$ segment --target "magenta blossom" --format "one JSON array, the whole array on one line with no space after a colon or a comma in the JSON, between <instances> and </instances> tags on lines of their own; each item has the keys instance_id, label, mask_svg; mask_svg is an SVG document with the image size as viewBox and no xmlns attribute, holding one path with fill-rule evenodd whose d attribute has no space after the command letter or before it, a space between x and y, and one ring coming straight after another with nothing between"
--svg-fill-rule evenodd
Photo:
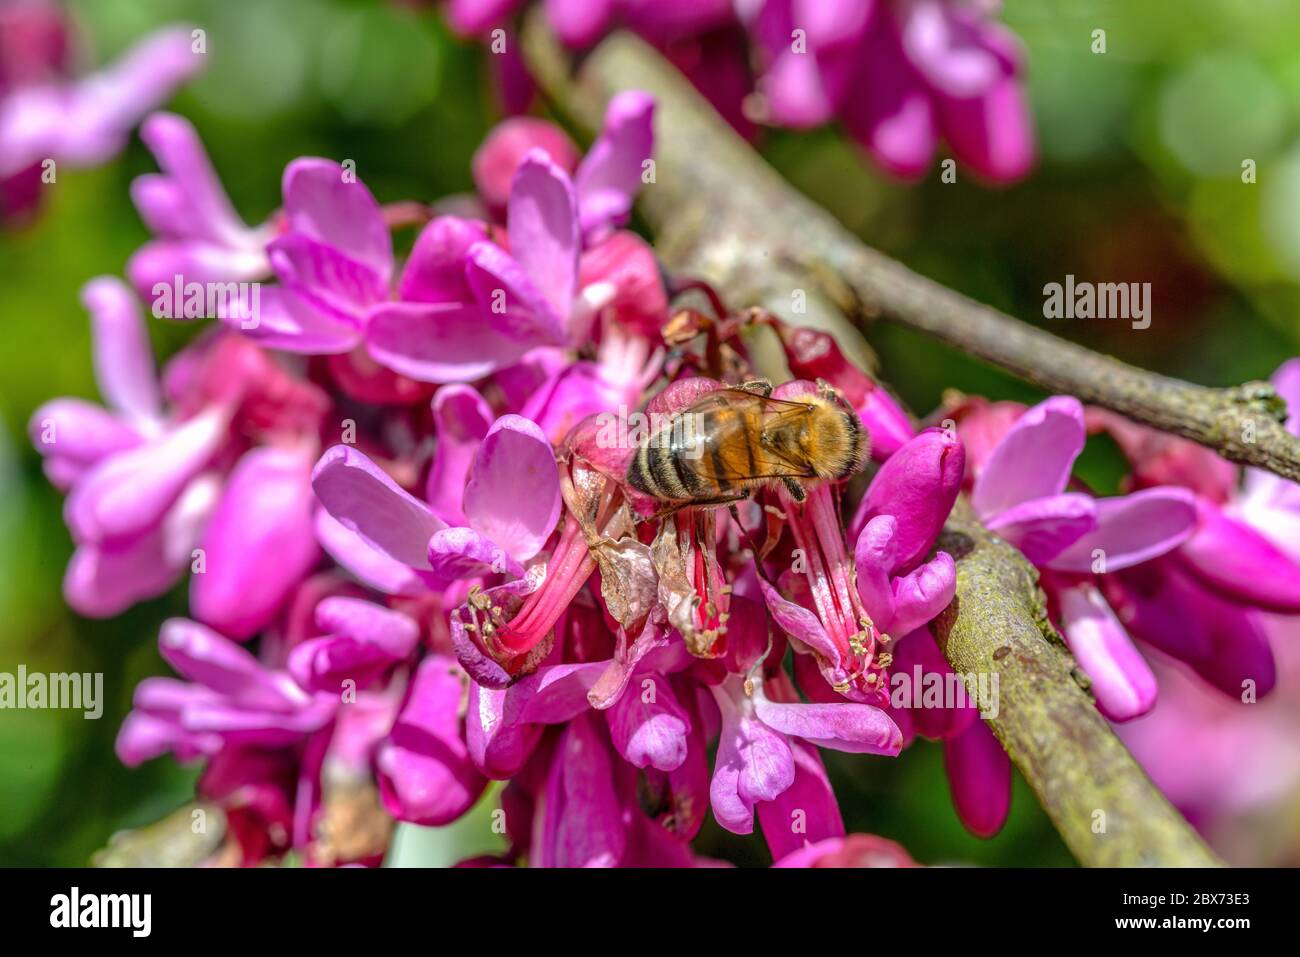
<instances>
[{"instance_id":1,"label":"magenta blossom","mask_svg":"<svg viewBox=\"0 0 1300 957\"><path fill-rule=\"evenodd\" d=\"M1062 396L1049 399L1026 411L974 465L975 477L970 501L988 528L1017 547L1043 572L1043 581L1069 647L1091 680L1100 710L1119 721L1145 713L1155 704L1155 678L1097 586L1094 576L1118 572L1166 554L1187 540L1198 522L1194 500L1185 489L1159 486L1123 496L1097 499L1083 491L1068 491L1072 467L1086 440L1083 406L1076 399Z\"/></svg>"},{"instance_id":2,"label":"magenta blossom","mask_svg":"<svg viewBox=\"0 0 1300 957\"><path fill-rule=\"evenodd\" d=\"M318 558L311 525L310 470L324 398L311 387L293 380L252 345L218 336L198 343L171 362L165 385L173 406L166 409L137 307L124 283L103 277L88 284L82 296L92 316L97 377L110 410L75 399L55 399L34 412L28 429L53 484L69 493L64 513L77 547L65 577L64 592L70 605L85 615L104 618L166 590L188 565L195 572L192 587L195 614L234 637L247 637L269 622L290 590Z\"/></svg>"},{"instance_id":3,"label":"magenta blossom","mask_svg":"<svg viewBox=\"0 0 1300 957\"><path fill-rule=\"evenodd\" d=\"M356 560L363 568L371 551L410 568L431 585L463 578L507 573L518 578L524 574L524 564L538 554L553 531L561 510L559 482L551 446L535 424L519 416L507 415L492 424L475 451L461 505L468 525L448 525L431 507L403 490L364 454L341 445L328 450L316 466L312 481L316 494L330 515L356 536L366 549ZM530 495L522 499L517 495L520 488L530 488Z\"/></svg>"},{"instance_id":4,"label":"magenta blossom","mask_svg":"<svg viewBox=\"0 0 1300 957\"><path fill-rule=\"evenodd\" d=\"M921 175L929 166L940 138L947 140L959 162L969 165L979 177L1000 183L1020 179L1033 164L1035 153L1031 121L1020 85L1023 55L1015 36L989 18L989 6L942 0L860 0L832 5L803 4L800 0L768 0L748 5L747 23L763 54L766 69L758 84L772 122L804 129L837 117L880 165L895 175L909 178Z\"/></svg>"},{"instance_id":5,"label":"magenta blossom","mask_svg":"<svg viewBox=\"0 0 1300 957\"><path fill-rule=\"evenodd\" d=\"M410 378L431 382L471 381L520 362L532 349L575 346L590 337L600 310L627 302L629 284L659 289L652 261L639 261L634 272L614 261L582 269L583 248L595 250L628 215L652 146L652 101L643 93L627 92L610 102L604 130L571 179L567 171L541 147L556 149L554 135L533 131L537 143L513 166L518 137L490 136L477 157L485 196L502 195L502 178L510 176L504 246L495 242L485 224L445 216L431 222L418 240L399 286L398 300L377 306L366 318L364 337L371 357Z\"/></svg>"},{"instance_id":6,"label":"magenta blossom","mask_svg":"<svg viewBox=\"0 0 1300 957\"><path fill-rule=\"evenodd\" d=\"M82 168L100 165L123 150L133 126L205 65L202 51L196 48L189 28L171 27L144 38L113 64L75 80L64 75L68 44L66 27L56 6L27 1L5 5L0 17L0 184L7 213L24 211L8 201L23 183L41 184L45 163Z\"/></svg>"},{"instance_id":7,"label":"magenta blossom","mask_svg":"<svg viewBox=\"0 0 1300 957\"><path fill-rule=\"evenodd\" d=\"M956 0L849 0L835 4L792 0L708 0L704 2L617 0L547 0L542 7L561 41L576 49L589 47L617 25L626 25L663 50L738 129L749 134L753 117L775 125L805 130L837 119L885 171L904 178L918 178L931 164L941 140L979 177L999 184L1022 178L1033 165L1036 151L1031 119L1021 84L1024 56L1017 38L993 19L999 3ZM503 24L521 4L519 0L462 1L449 5L448 20L459 33L482 36ZM751 76L749 59L759 63L758 81Z\"/></svg>"},{"instance_id":8,"label":"magenta blossom","mask_svg":"<svg viewBox=\"0 0 1300 957\"><path fill-rule=\"evenodd\" d=\"M1258 469L1246 470L1244 483L1238 489L1238 470L1212 453L1180 439L1160 435L1115 416L1094 411L1094 422L1113 434L1133 464L1132 484L1142 489L1163 480L1185 486L1195 498L1197 517L1195 532L1175 550L1151 564L1125 571L1108 583L1107 594L1128 629L1162 651L1190 665L1207 682L1233 698L1262 696L1273 689L1277 677L1267 623L1268 613L1291 615L1300 612L1300 559L1289 533L1300 514L1296 484ZM1292 411L1300 401L1300 364L1291 359L1276 371L1273 382ZM1294 410L1286 425L1294 433L1300 429Z\"/></svg>"}]
</instances>

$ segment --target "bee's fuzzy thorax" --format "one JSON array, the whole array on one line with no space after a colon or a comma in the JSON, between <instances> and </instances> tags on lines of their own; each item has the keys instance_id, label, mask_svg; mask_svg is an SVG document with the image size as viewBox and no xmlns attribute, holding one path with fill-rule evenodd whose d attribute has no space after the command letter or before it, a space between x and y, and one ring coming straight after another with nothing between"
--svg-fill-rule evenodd
<instances>
[{"instance_id":1,"label":"bee's fuzzy thorax","mask_svg":"<svg viewBox=\"0 0 1300 957\"><path fill-rule=\"evenodd\" d=\"M855 411L839 398L818 396L805 399L817 409L809 425L805 449L819 479L837 480L849 477L861 468L868 454L870 438Z\"/></svg>"}]
</instances>

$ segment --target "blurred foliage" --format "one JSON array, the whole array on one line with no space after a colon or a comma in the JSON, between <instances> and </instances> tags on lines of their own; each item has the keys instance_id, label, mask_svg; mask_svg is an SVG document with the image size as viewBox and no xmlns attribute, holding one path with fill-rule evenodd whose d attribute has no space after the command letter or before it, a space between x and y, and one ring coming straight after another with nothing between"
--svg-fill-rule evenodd
<instances>
[{"instance_id":1,"label":"blurred foliage","mask_svg":"<svg viewBox=\"0 0 1300 957\"><path fill-rule=\"evenodd\" d=\"M784 174L877 247L959 290L1077 341L1163 372L1214 385L1267 377L1300 338L1300 17L1290 0L1006 0L1005 19L1027 46L1030 93L1040 133L1041 166L1025 183L994 191L967 179L902 184L879 177L832 131L769 134L763 149ZM62 607L59 582L71 548L59 508L25 436L27 417L53 395L95 396L80 285L97 274L119 272L146 234L127 197L130 180L154 165L137 140L118 161L98 171L62 173L35 225L0 237L0 275L6 347L0 358L0 670L104 671L106 703L101 721L55 711L0 712L0 864L81 864L116 829L155 820L186 797L195 773L164 759L132 772L118 765L111 746L137 680L165 670L154 649L159 622L186 609L183 589L106 623L81 620ZM96 63L113 56L151 27L186 21L207 28L210 69L170 105L194 121L237 208L256 223L278 205L280 172L289 160L304 153L351 160L380 201L431 200L470 188L469 159L495 116L479 50L452 37L428 8L338 0L86 0L73 4ZM1007 828L991 842L969 837L952 813L938 747L920 743L896 761L829 755L849 827L894 837L925 863L1063 865L1071 860L1021 781ZM912 407L924 414L950 389L1033 402L1034 390L914 333L886 326L868 330L885 376ZM1153 325L1140 333L1121 320L1044 321L1042 287L1069 274L1080 280L1152 282ZM490 848L482 807L467 826L442 837L404 828L401 860L446 859ZM1116 490L1121 466L1113 447L1095 442L1081 461L1081 476L1100 492ZM737 839L709 823L700 843L704 852L756 864L767 862L761 842ZM149 327L162 357L193 335L193 328L153 321ZM1106 30L1106 53L1091 52L1097 29ZM1241 181L1245 160L1255 163L1257 183Z\"/></svg>"}]
</instances>

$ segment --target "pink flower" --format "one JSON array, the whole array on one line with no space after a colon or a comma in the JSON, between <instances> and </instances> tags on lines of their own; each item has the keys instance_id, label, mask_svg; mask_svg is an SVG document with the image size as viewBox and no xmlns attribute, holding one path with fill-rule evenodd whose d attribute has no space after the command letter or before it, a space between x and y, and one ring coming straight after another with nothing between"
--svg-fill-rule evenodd
<instances>
[{"instance_id":1,"label":"pink flower","mask_svg":"<svg viewBox=\"0 0 1300 957\"><path fill-rule=\"evenodd\" d=\"M560 136L552 128L517 122L489 138L475 157L481 186L490 204L499 203L508 177L505 246L497 244L483 224L443 216L430 224L418 240L399 287L398 301L377 305L365 319L365 337L370 356L391 368L422 382L472 381L522 361L535 348L574 346L590 336L598 313L607 306L641 313L667 302L651 298L661 287L651 259L640 259L629 268L613 262L590 264L584 275L579 266L584 248L594 249L630 216L631 202L641 182L642 164L652 154L652 100L633 90L613 99L608 109L605 128L572 179L564 165L573 162ZM558 163L543 146L560 154Z\"/></svg>"},{"instance_id":2,"label":"pink flower","mask_svg":"<svg viewBox=\"0 0 1300 957\"><path fill-rule=\"evenodd\" d=\"M326 511L356 538L346 549L335 550L340 561L364 571L373 566L375 552L389 564L414 569L414 578L433 588L457 579L508 573L517 578L524 574L524 563L536 556L551 535L560 513L560 488L551 447L536 425L520 416L508 415L493 422L475 452L460 506L469 524L454 527L435 514L430 506L406 492L365 455L343 445L329 449L315 467L311 484ZM535 490L522 500L518 494L521 487Z\"/></svg>"},{"instance_id":3,"label":"pink flower","mask_svg":"<svg viewBox=\"0 0 1300 957\"><path fill-rule=\"evenodd\" d=\"M653 99L641 91L624 91L614 96L607 107L602 130L586 156L579 160L575 146L561 130L547 122L523 116L506 120L493 131L476 152L473 161L475 183L484 202L494 211L506 211L515 175L533 149L543 150L557 169L572 177L584 240L589 245L607 236L613 229L625 224L630 216L632 202L641 185L645 162L653 156Z\"/></svg>"},{"instance_id":4,"label":"pink flower","mask_svg":"<svg viewBox=\"0 0 1300 957\"><path fill-rule=\"evenodd\" d=\"M946 0L861 0L833 5L805 5L796 0L769 0L752 6L747 23L763 55L765 70L757 85L773 122L804 129L837 118L884 169L905 179L922 175L930 164L940 137L947 140L958 160L970 166L979 177L998 183L1021 178L1033 164L1035 153L1031 123L1019 82L1023 56L1013 35L989 19L987 8Z\"/></svg>"},{"instance_id":5,"label":"pink flower","mask_svg":"<svg viewBox=\"0 0 1300 957\"><path fill-rule=\"evenodd\" d=\"M1173 487L1153 487L1124 496L1100 499L1079 491L1067 491L1072 467L1086 440L1083 408L1075 398L1053 397L1026 411L1010 425L982 459L973 461L975 478L970 502L989 529L1019 548L1043 573L1043 581L1071 651L1090 677L1100 710L1119 721L1145 713L1155 704L1156 686L1153 675L1094 581L1093 575L1114 573L1164 555L1188 540L1198 522L1194 500L1186 490Z\"/></svg>"},{"instance_id":6,"label":"pink flower","mask_svg":"<svg viewBox=\"0 0 1300 957\"><path fill-rule=\"evenodd\" d=\"M476 803L487 782L470 761L462 728L461 710L465 692L465 675L451 658L434 653L425 657L415 672L406 700L386 740L380 745L376 759L381 793L386 809L397 819L428 826L444 825L460 817Z\"/></svg>"},{"instance_id":7,"label":"pink flower","mask_svg":"<svg viewBox=\"0 0 1300 957\"><path fill-rule=\"evenodd\" d=\"M1174 481L1195 492L1196 530L1176 549L1154 563L1125 571L1107 584L1106 594L1127 628L1154 646L1191 666L1204 680L1233 698L1248 688L1256 695L1266 695L1275 685L1276 671L1264 613L1294 614L1300 610L1300 565L1289 532L1295 525L1299 500L1294 483L1251 469L1239 491L1234 468L1182 439L1158 438L1147 429L1108 414L1094 413L1093 421L1113 434L1134 465L1133 484L1141 488L1157 481ZM1300 399L1300 366L1293 359L1274 373L1275 386L1292 409ZM1292 414L1287 428L1297 431L1297 418Z\"/></svg>"},{"instance_id":8,"label":"pink flower","mask_svg":"<svg viewBox=\"0 0 1300 957\"><path fill-rule=\"evenodd\" d=\"M266 248L274 230L270 223L255 229L247 226L234 210L191 123L176 114L158 113L149 116L141 126L141 138L156 157L162 173L142 175L132 182L132 198L146 225L158 237L142 246L129 260L127 272L140 295L151 300L155 284L172 285L177 275L194 282L255 281L271 274Z\"/></svg>"},{"instance_id":9,"label":"pink flower","mask_svg":"<svg viewBox=\"0 0 1300 957\"><path fill-rule=\"evenodd\" d=\"M235 637L247 637L267 623L319 553L311 536L309 470L324 398L304 384L294 382L252 346L219 337L201 342L174 360L167 373L175 408L166 411L137 307L123 283L105 277L88 283L82 295L93 320L97 378L112 411L79 400L58 398L35 411L28 428L53 484L69 492L64 514L77 547L64 581L65 598L81 613L95 617L113 616L137 601L164 592L188 565L197 572L192 586L197 616ZM264 398L273 391L293 398L290 408L268 406ZM270 443L246 452L246 437Z\"/></svg>"},{"instance_id":10,"label":"pink flower","mask_svg":"<svg viewBox=\"0 0 1300 957\"><path fill-rule=\"evenodd\" d=\"M195 50L189 28L171 27L147 36L112 65L75 80L64 76L67 40L58 9L42 3L26 2L7 5L0 20L0 54L5 60L0 69L0 185L9 200L12 188L25 178L40 183L41 164L49 160L61 166L85 168L100 165L122 150L135 124L205 65L202 53Z\"/></svg>"}]
</instances>

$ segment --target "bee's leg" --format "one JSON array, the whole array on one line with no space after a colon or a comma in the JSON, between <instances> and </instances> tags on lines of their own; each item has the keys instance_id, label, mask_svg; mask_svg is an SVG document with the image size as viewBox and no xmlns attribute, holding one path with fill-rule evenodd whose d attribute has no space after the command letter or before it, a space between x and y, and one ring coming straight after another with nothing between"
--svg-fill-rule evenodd
<instances>
[{"instance_id":1,"label":"bee's leg","mask_svg":"<svg viewBox=\"0 0 1300 957\"><path fill-rule=\"evenodd\" d=\"M781 480L786 489L793 500L798 503L804 502L806 498L806 492L802 485L794 479L789 477L783 477Z\"/></svg>"},{"instance_id":2,"label":"bee's leg","mask_svg":"<svg viewBox=\"0 0 1300 957\"><path fill-rule=\"evenodd\" d=\"M770 397L773 390L773 386L770 380L765 378L756 378L740 384L738 387L741 390L755 393L764 397Z\"/></svg>"},{"instance_id":3,"label":"bee's leg","mask_svg":"<svg viewBox=\"0 0 1300 957\"><path fill-rule=\"evenodd\" d=\"M747 489L743 491L711 499L698 500L690 504L694 505L692 506L710 508L728 506L748 498L752 490Z\"/></svg>"},{"instance_id":4,"label":"bee's leg","mask_svg":"<svg viewBox=\"0 0 1300 957\"><path fill-rule=\"evenodd\" d=\"M691 508L711 508L724 506L742 500L748 496L749 491L738 494L708 499L704 499L675 503L656 512L645 519L639 520L655 522L671 516L684 509Z\"/></svg>"}]
</instances>

